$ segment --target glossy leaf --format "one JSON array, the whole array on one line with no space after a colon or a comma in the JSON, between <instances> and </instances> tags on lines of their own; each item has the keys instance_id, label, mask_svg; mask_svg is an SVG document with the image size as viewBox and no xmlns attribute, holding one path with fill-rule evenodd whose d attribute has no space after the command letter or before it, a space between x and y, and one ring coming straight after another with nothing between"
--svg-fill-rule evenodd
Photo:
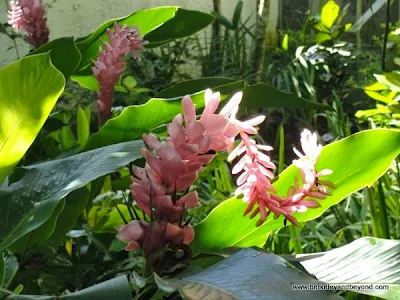
<instances>
[{"instance_id":1,"label":"glossy leaf","mask_svg":"<svg viewBox=\"0 0 400 300\"><path fill-rule=\"evenodd\" d=\"M336 20L339 15L340 10L340 6L333 0L330 0L326 2L321 11L321 21L327 28L331 28L334 24Z\"/></svg>"},{"instance_id":2,"label":"glossy leaf","mask_svg":"<svg viewBox=\"0 0 400 300\"><path fill-rule=\"evenodd\" d=\"M10 296L6 299L15 300L60 300L58 299L67 300L107 300L111 299L126 300L132 300L132 295L131 288L128 280L126 276L119 276L112 279L95 285L77 292L61 296L45 296L23 295L16 295Z\"/></svg>"},{"instance_id":3,"label":"glossy leaf","mask_svg":"<svg viewBox=\"0 0 400 300\"><path fill-rule=\"evenodd\" d=\"M78 142L82 148L83 148L89 138L90 134L90 119L91 115L90 106L89 106L85 109L84 109L80 106L78 106L77 115L77 138Z\"/></svg>"},{"instance_id":4,"label":"glossy leaf","mask_svg":"<svg viewBox=\"0 0 400 300\"><path fill-rule=\"evenodd\" d=\"M213 17L207 14L201 12L182 9L175 6L167 6L144 10L137 11L126 17L113 19L108 21L102 25L93 33L88 36L77 41L77 45L82 54L82 60L80 64L80 69L87 67L98 55L98 51L101 44L101 39L107 40L106 33L107 28L111 28L116 21L124 25L135 25L139 28L141 36L145 35L145 39L151 43L147 47L155 46L161 43L191 35L202 29L213 21ZM80 75L89 75L91 70L86 68L89 72Z\"/></svg>"},{"instance_id":5,"label":"glossy leaf","mask_svg":"<svg viewBox=\"0 0 400 300\"><path fill-rule=\"evenodd\" d=\"M156 96L156 98L167 98L180 97L184 96L188 94L193 94L199 91L204 90L208 88L212 89L223 85L230 84L235 82L235 80L227 78L221 77L206 77L204 78L196 79L184 81L178 83L174 85L159 92Z\"/></svg>"},{"instance_id":6,"label":"glossy leaf","mask_svg":"<svg viewBox=\"0 0 400 300\"><path fill-rule=\"evenodd\" d=\"M317 171L327 168L333 170L333 174L323 178L331 181L337 186L332 195L323 200L319 200L321 207L308 210L304 213L296 213L292 215L300 222L312 220L320 216L330 207L338 203L348 195L366 186L370 186L381 176L385 173L393 160L400 153L400 131L384 129L377 129L364 131L328 145L324 147L317 163ZM242 215L247 205L241 200L233 198L220 204L202 222L195 226L195 238L191 245L194 252L212 252L224 248L235 246L240 247L263 246L269 233L274 230L284 227L284 220L282 216L275 220L270 215L262 226L256 227L256 219L251 219ZM285 196L299 174L298 168L292 165L279 175L279 179L273 184L280 196Z\"/></svg>"},{"instance_id":7,"label":"glossy leaf","mask_svg":"<svg viewBox=\"0 0 400 300\"><path fill-rule=\"evenodd\" d=\"M101 39L107 40L106 30L112 27L114 23L118 22L124 25L135 25L139 27L140 33L143 36L165 23L167 21L174 17L178 7L174 7L163 7L138 11L137 11L126 17L112 19L104 23L91 34L86 37L77 40L77 45L82 54L82 60L80 64L80 69L90 64L92 59L95 59L98 55L99 48L101 45Z\"/></svg>"},{"instance_id":8,"label":"glossy leaf","mask_svg":"<svg viewBox=\"0 0 400 300\"><path fill-rule=\"evenodd\" d=\"M4 277L3 286L4 288L8 288L16 274L18 270L19 266L18 259L14 256L10 254L4 254L5 273Z\"/></svg>"},{"instance_id":9,"label":"glossy leaf","mask_svg":"<svg viewBox=\"0 0 400 300\"><path fill-rule=\"evenodd\" d=\"M312 290L310 291L300 291L292 289L292 284L322 284L319 281L305 274L294 267L277 255L261 252L251 249L242 249L242 250L228 258L196 274L187 276L178 275L171 279L162 279L155 274L156 281L159 287L169 292L178 289L185 299L261 299L265 300L286 299L343 299L330 292Z\"/></svg>"},{"instance_id":10,"label":"glossy leaf","mask_svg":"<svg viewBox=\"0 0 400 300\"><path fill-rule=\"evenodd\" d=\"M14 243L7 248L10 252L15 253L23 254L29 247L33 247L43 241L47 241L53 233L55 229L57 222L58 218L60 214L64 208L65 204L65 200L61 200L57 205L52 214L50 218L44 223L36 229L28 234L19 239Z\"/></svg>"},{"instance_id":11,"label":"glossy leaf","mask_svg":"<svg viewBox=\"0 0 400 300\"><path fill-rule=\"evenodd\" d=\"M65 37L50 41L39 48L31 52L29 55L36 54L45 53L49 53L51 60L53 64L58 70L62 72L66 80L75 72L78 67L82 57L80 52L75 43L73 37Z\"/></svg>"},{"instance_id":12,"label":"glossy leaf","mask_svg":"<svg viewBox=\"0 0 400 300\"><path fill-rule=\"evenodd\" d=\"M3 252L0 252L0 288L2 287L4 282L6 269L5 268L5 261Z\"/></svg>"},{"instance_id":13,"label":"glossy leaf","mask_svg":"<svg viewBox=\"0 0 400 300\"><path fill-rule=\"evenodd\" d=\"M400 298L400 241L396 240L388 240L368 237L364 237L349 244L326 252L315 254L303 254L294 256L284 256L289 262L300 264L307 272L323 282L330 283L350 284L353 283L364 284L369 286L389 284L389 289L380 288L352 290L356 292L385 299L396 299Z\"/></svg>"},{"instance_id":14,"label":"glossy leaf","mask_svg":"<svg viewBox=\"0 0 400 300\"><path fill-rule=\"evenodd\" d=\"M140 149L143 145L141 141L132 141L102 148L61 159L25 167L26 171L22 179L12 184L4 189L0 190L0 196L2 208L0 211L0 250L5 248L15 241L43 224L49 219L60 200L72 191L82 187L93 180L107 174L115 171L133 161L141 157Z\"/></svg>"},{"instance_id":15,"label":"glossy leaf","mask_svg":"<svg viewBox=\"0 0 400 300\"><path fill-rule=\"evenodd\" d=\"M65 205L57 220L57 222L53 232L49 240L56 245L59 245L67 239L66 235L69 231L73 229L77 221L80 214L82 213L89 201L90 193L85 186L70 193L66 198Z\"/></svg>"},{"instance_id":16,"label":"glossy leaf","mask_svg":"<svg viewBox=\"0 0 400 300\"><path fill-rule=\"evenodd\" d=\"M139 138L145 133L149 132L158 126L165 124L171 121L177 114L181 113L181 98L188 93L192 94L192 98L196 105L196 109L200 109L204 108L204 91L195 93L199 87L213 87L213 90L221 92L221 100L225 101L236 92L243 90L242 108L251 107L277 107L319 109L332 109L331 107L309 101L288 93L283 92L263 83L250 86L246 86L245 81L239 81L221 85L217 85L227 80L220 78L207 78L181 83L173 86L161 92L159 94L177 98L163 99L152 99L143 105L136 105L127 107L118 117L110 120L101 128L99 132L91 136L84 150L93 149L97 147ZM191 83L194 87L189 87Z\"/></svg>"},{"instance_id":17,"label":"glossy leaf","mask_svg":"<svg viewBox=\"0 0 400 300\"><path fill-rule=\"evenodd\" d=\"M304 109L319 109L334 110L330 106L307 100L290 93L284 92L264 83L257 83L257 84L246 86L243 92L243 99L240 106L251 107L279 107L283 108Z\"/></svg>"},{"instance_id":18,"label":"glossy leaf","mask_svg":"<svg viewBox=\"0 0 400 300\"><path fill-rule=\"evenodd\" d=\"M92 135L86 145L84 150L89 150L103 146L141 138L144 133L148 133L156 127L170 122L177 114L181 113L181 103L182 97L170 99L151 99L146 103L142 105L135 105L127 107L120 115L104 124L98 133ZM221 98L225 100L236 92L242 90L244 86L244 81L239 81L234 83L222 86L218 89L221 93ZM198 110L204 107L204 91L191 96Z\"/></svg>"},{"instance_id":19,"label":"glossy leaf","mask_svg":"<svg viewBox=\"0 0 400 300\"><path fill-rule=\"evenodd\" d=\"M153 42L157 47L161 43L165 43L177 39L189 36L199 31L207 26L213 22L214 17L206 13L198 11L179 8L176 12L174 17L166 22L161 26L150 32L144 38L150 42L149 47L152 47Z\"/></svg>"},{"instance_id":20,"label":"glossy leaf","mask_svg":"<svg viewBox=\"0 0 400 300\"><path fill-rule=\"evenodd\" d=\"M7 175L20 160L33 142L46 120L57 100L63 90L65 82L63 75L52 64L48 54L40 54L23 58L1 69L0 70L0 178L0 185Z\"/></svg>"}]
</instances>

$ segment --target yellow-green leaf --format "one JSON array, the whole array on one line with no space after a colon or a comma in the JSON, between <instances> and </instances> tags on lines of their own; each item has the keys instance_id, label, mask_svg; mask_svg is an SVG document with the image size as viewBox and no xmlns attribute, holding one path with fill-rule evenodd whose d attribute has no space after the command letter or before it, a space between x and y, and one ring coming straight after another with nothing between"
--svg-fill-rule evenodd
<instances>
[{"instance_id":1,"label":"yellow-green leaf","mask_svg":"<svg viewBox=\"0 0 400 300\"><path fill-rule=\"evenodd\" d=\"M327 28L331 28L336 20L338 16L340 11L340 6L333 0L329 0L323 7L321 11L321 21Z\"/></svg>"},{"instance_id":2,"label":"yellow-green leaf","mask_svg":"<svg viewBox=\"0 0 400 300\"><path fill-rule=\"evenodd\" d=\"M65 80L61 72L56 69L52 64L48 54L41 54L25 57L1 69L0 70L0 181L1 184L7 175L20 160L33 142L46 120L57 100L63 90L65 84Z\"/></svg>"}]
</instances>

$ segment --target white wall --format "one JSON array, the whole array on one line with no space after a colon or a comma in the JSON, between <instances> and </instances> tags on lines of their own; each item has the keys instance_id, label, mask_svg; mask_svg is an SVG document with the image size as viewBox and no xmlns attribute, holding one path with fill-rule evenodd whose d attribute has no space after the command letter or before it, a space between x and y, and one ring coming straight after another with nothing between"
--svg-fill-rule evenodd
<instances>
[{"instance_id":1,"label":"white wall","mask_svg":"<svg viewBox=\"0 0 400 300\"><path fill-rule=\"evenodd\" d=\"M44 0L49 6L47 10L48 24L51 31L50 39L53 39L65 36L71 36L80 37L88 34L104 22L112 18L121 17L128 15L137 10L162 6L167 6L176 5L184 8L198 10L206 12L212 11L212 0L113 0ZM13 42L6 36L0 33L0 66L10 63L17 58L15 49L9 47L13 47ZM231 20L237 0L221 0L222 4L223 15ZM242 17L244 19L255 12L256 0L244 0L243 12ZM6 4L6 0L0 0L0 22L7 22ZM22 40L18 40L17 44L20 55L25 55L30 49L28 45Z\"/></svg>"}]
</instances>

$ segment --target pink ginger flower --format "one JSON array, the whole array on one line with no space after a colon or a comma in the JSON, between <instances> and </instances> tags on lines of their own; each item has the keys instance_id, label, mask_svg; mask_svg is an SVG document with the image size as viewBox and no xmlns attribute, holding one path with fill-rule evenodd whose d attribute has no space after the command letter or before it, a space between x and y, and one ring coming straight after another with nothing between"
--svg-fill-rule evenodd
<instances>
[{"instance_id":1,"label":"pink ginger flower","mask_svg":"<svg viewBox=\"0 0 400 300\"><path fill-rule=\"evenodd\" d=\"M143 249L145 255L148 256L168 245L174 247L178 247L182 244L187 245L194 239L194 230L190 225L182 228L176 225L164 222L159 222L155 221L150 223L140 220L133 220L129 224L118 227L118 238L122 241L127 241L128 243L125 250L130 251L138 249Z\"/></svg>"},{"instance_id":2,"label":"pink ginger flower","mask_svg":"<svg viewBox=\"0 0 400 300\"><path fill-rule=\"evenodd\" d=\"M143 212L151 217L152 222L164 222L168 228L180 228L184 233L192 235L191 239L185 238L184 243L192 241L194 234L190 226L181 222L186 209L198 206L199 202L197 191L186 192L195 181L204 165L210 162L216 156L208 151L222 151L231 149L236 135L242 130L246 132L257 132L252 126L258 124L262 119L251 120L247 122L239 122L235 117L242 94L237 92L219 114L215 114L220 101L220 94L206 90L205 95L205 108L201 116L197 118L194 104L189 96L185 96L182 101L183 115L178 114L168 126L168 138L163 142L159 141L155 135L144 135L143 139L148 147L143 149L143 155L146 160L145 168L134 167L131 187L132 195L136 202ZM119 236L133 243L128 244L127 250L131 250L145 247L142 241L147 231L140 231L143 235L136 236L130 241L128 236Z\"/></svg>"},{"instance_id":3,"label":"pink ginger flower","mask_svg":"<svg viewBox=\"0 0 400 300\"><path fill-rule=\"evenodd\" d=\"M122 73L124 72L126 64L126 55L130 52L134 57L138 59L140 58L139 53L144 50L144 47L148 42L139 37L139 30L136 26L130 27L127 25L122 26L116 22L114 25L114 32L107 28L107 35L110 42L102 41L102 43L104 50L100 47L98 60L94 62L92 69L94 75L97 79L99 83L98 106L99 123L103 124L111 117L111 113L114 87Z\"/></svg>"},{"instance_id":4,"label":"pink ginger flower","mask_svg":"<svg viewBox=\"0 0 400 300\"><path fill-rule=\"evenodd\" d=\"M241 143L230 153L228 160L232 160L236 157L245 153L233 168L232 173L235 174L242 173L237 180L238 187L234 195L243 195L243 201L249 203L244 213L245 216L252 211L251 218L255 217L259 212L260 218L257 223L258 227L264 222L271 212L275 214L275 217L282 215L292 223L296 225L298 224L297 220L291 215L296 212L304 212L309 208L313 208L321 206L313 199L325 199L330 193L326 187L335 188L331 182L319 180L319 177L331 174L333 172L327 169L319 172L315 171L315 165L323 146L317 144L317 139L316 134L312 135L310 131L306 130L302 133L301 143L305 156L295 149L295 153L301 158L292 162L300 168L301 177L304 183L301 187L296 179L295 186L290 189L287 198L282 198L274 194L276 192L270 181L275 177L271 170L275 170L275 166L267 155L261 151L269 151L273 148L263 145L258 145L255 140L251 139L248 135L257 133L256 129L251 127L257 125L264 120L261 116L247 122L248 127L242 127L240 131L240 135L242 139Z\"/></svg>"},{"instance_id":5,"label":"pink ginger flower","mask_svg":"<svg viewBox=\"0 0 400 300\"><path fill-rule=\"evenodd\" d=\"M309 208L313 208L320 207L320 205L315 199L323 200L331 194L327 187L334 189L335 187L332 182L320 179L320 177L332 174L332 170L328 169L324 169L318 172L315 167L322 149L322 145L317 144L317 137L316 133L312 133L308 130L304 130L301 134L301 145L305 155L301 154L295 147L293 150L299 157L299 159L293 161L293 164L297 166L300 170L301 178L303 182L303 186L300 186L298 181L296 178L294 186L288 191L288 197L284 199L282 205L286 211L290 213L299 212L305 212Z\"/></svg>"},{"instance_id":6,"label":"pink ginger flower","mask_svg":"<svg viewBox=\"0 0 400 300\"><path fill-rule=\"evenodd\" d=\"M8 22L17 33L22 30L26 32L28 35L23 38L27 41L35 47L39 47L44 44L48 42L50 30L47 26L47 18L45 18L45 11L44 6L42 0L22 0L18 1L10 1L10 6L11 10L8 11Z\"/></svg>"}]
</instances>

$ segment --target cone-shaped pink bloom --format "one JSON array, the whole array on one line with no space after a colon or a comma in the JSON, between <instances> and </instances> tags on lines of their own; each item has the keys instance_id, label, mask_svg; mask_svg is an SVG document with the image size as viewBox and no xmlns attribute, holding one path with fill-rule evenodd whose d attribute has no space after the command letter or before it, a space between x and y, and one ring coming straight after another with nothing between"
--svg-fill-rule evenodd
<instances>
[{"instance_id":1,"label":"cone-shaped pink bloom","mask_svg":"<svg viewBox=\"0 0 400 300\"><path fill-rule=\"evenodd\" d=\"M164 222L159 222L155 221L150 223L140 220L134 220L128 224L117 228L118 232L118 238L122 241L127 241L128 243L126 250L130 251L142 248L146 256L148 256L161 249L167 244L171 246L178 246L182 244L188 244L194 239L194 230L189 224L182 227L172 224Z\"/></svg>"},{"instance_id":2,"label":"cone-shaped pink bloom","mask_svg":"<svg viewBox=\"0 0 400 300\"><path fill-rule=\"evenodd\" d=\"M11 8L8 12L8 22L16 32L23 30L28 34L23 38L31 44L36 48L48 42L50 32L47 26L47 18L45 18L45 11L44 6L42 0L22 0L18 1L10 1L10 8Z\"/></svg>"},{"instance_id":3,"label":"cone-shaped pink bloom","mask_svg":"<svg viewBox=\"0 0 400 300\"><path fill-rule=\"evenodd\" d=\"M110 42L102 41L104 49L100 48L98 59L94 63L92 70L99 83L98 106L99 123L103 124L111 117L111 113L113 98L113 93L114 87L122 73L124 72L126 64L126 56L130 51L135 58L139 58L139 51L144 50L143 45L147 44L147 41L143 41L143 39L139 37L139 30L136 26L130 27L124 24L123 28L120 24L116 23L114 25L114 32L107 28L107 35Z\"/></svg>"}]
</instances>

